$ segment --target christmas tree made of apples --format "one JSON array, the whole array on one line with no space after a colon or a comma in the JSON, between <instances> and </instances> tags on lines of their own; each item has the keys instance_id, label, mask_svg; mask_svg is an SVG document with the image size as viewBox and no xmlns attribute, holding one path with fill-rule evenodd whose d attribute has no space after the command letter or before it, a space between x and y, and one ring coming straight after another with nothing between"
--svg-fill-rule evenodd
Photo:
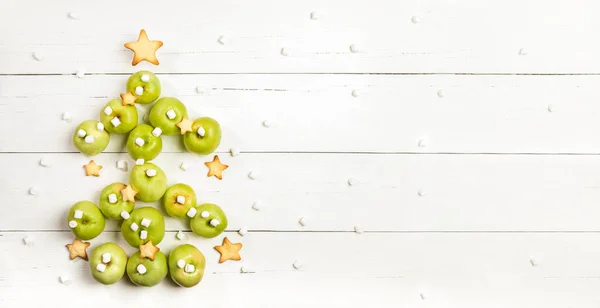
<instances>
[{"instance_id":1,"label":"christmas tree made of apples","mask_svg":"<svg viewBox=\"0 0 600 308\"><path fill-rule=\"evenodd\" d=\"M191 152L206 155L215 151L221 141L221 130L218 121L208 117L202 117L193 121L188 118L186 106L174 97L161 97L161 84L156 75L149 71L140 71L131 75L127 82L125 93L109 101L100 112L100 121L88 120L78 125L73 136L73 142L80 152L88 156L94 156L105 150L109 143L111 134L128 134L126 145L128 153L136 162L129 175L129 184L119 182L108 185L100 193L99 207L89 201L81 201L74 204L67 213L66 222L76 237L72 244L67 245L72 260L78 257L89 261L91 275L102 284L112 284L120 280L126 272L133 284L144 286L155 286L169 274L173 281L184 287L196 286L203 277L206 261L199 249L189 244L180 245L171 251L168 257L156 246L163 240L165 233L165 221L161 212L152 207L135 207L136 199L146 202L154 202L161 199L166 213L171 217L189 219L191 229L195 234L207 238L216 237L227 228L227 216L219 206L209 203L197 205L196 195L191 186L181 183L168 187L166 173L151 161L162 152L162 136L182 136L185 147ZM105 219L121 220L121 232L126 243L140 249L128 258L124 250L115 243L110 242L97 246L88 258L86 249L91 243L82 241L94 239L104 231ZM149 40L145 31L141 30L138 40L124 46L134 52L133 66L144 60L155 65L159 64L155 53L164 43ZM240 260L241 243L233 244L225 237L222 246L215 247L221 254L220 263L230 260ZM222 179L222 173L227 167L215 156L214 161L205 163L209 168L208 175ZM149 124L138 123L139 116L135 104L153 104L148 117ZM99 176L101 167L92 160L84 167L87 176ZM178 238L184 236L178 232Z\"/></svg>"}]
</instances>

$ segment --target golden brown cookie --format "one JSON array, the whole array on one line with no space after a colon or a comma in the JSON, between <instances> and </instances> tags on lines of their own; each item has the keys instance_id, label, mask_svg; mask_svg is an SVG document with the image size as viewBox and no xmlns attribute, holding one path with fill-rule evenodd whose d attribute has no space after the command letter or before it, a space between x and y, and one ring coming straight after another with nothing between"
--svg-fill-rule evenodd
<instances>
[{"instance_id":1,"label":"golden brown cookie","mask_svg":"<svg viewBox=\"0 0 600 308\"><path fill-rule=\"evenodd\" d=\"M207 176L209 177L214 176L220 180L222 180L222 172L228 168L230 166L222 164L217 154L215 156L212 162L206 162L204 163L209 169Z\"/></svg>"},{"instance_id":2,"label":"golden brown cookie","mask_svg":"<svg viewBox=\"0 0 600 308\"><path fill-rule=\"evenodd\" d=\"M70 259L72 260L78 257L79 257L85 260L88 260L86 249L90 246L90 242L83 242L77 238L75 238L72 244L67 244L66 246L69 251L70 255Z\"/></svg>"},{"instance_id":3,"label":"golden brown cookie","mask_svg":"<svg viewBox=\"0 0 600 308\"><path fill-rule=\"evenodd\" d=\"M86 172L86 176L96 176L96 177L100 176L99 171L103 168L101 165L97 165L94 160L92 160L86 165L84 165L84 167Z\"/></svg>"},{"instance_id":4,"label":"golden brown cookie","mask_svg":"<svg viewBox=\"0 0 600 308\"><path fill-rule=\"evenodd\" d=\"M154 257L156 253L161 249L154 245L153 244L151 240L145 244L141 244L139 245L140 253L140 258L147 258L153 261L154 261Z\"/></svg>"},{"instance_id":5,"label":"golden brown cookie","mask_svg":"<svg viewBox=\"0 0 600 308\"><path fill-rule=\"evenodd\" d=\"M144 29L141 29L137 42L129 42L123 45L134 52L134 57L132 63L133 66L137 65L140 62L145 60L155 65L160 64L156 56L156 52L159 48L163 46L163 41L150 41Z\"/></svg>"},{"instance_id":6,"label":"golden brown cookie","mask_svg":"<svg viewBox=\"0 0 600 308\"><path fill-rule=\"evenodd\" d=\"M241 260L241 256L240 256L239 252L242 248L242 243L234 243L236 244L231 243L227 237L226 236L223 240L223 244L220 246L215 246L214 249L216 249L221 255L220 260L219 258L219 263L222 263L228 260L232 260L237 261Z\"/></svg>"}]
</instances>

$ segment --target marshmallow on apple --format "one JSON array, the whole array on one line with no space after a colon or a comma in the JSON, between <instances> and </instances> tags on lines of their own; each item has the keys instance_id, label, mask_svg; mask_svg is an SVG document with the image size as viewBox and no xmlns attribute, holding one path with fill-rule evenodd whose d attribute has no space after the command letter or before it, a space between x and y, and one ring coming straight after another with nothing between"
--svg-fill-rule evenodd
<instances>
[{"instance_id":1,"label":"marshmallow on apple","mask_svg":"<svg viewBox=\"0 0 600 308\"><path fill-rule=\"evenodd\" d=\"M138 97L135 102L139 104L148 104L153 102L160 96L161 92L161 85L159 80L156 75L151 72L147 71L140 71L131 75L127 82L127 86L126 87L127 91Z\"/></svg>"},{"instance_id":2,"label":"marshmallow on apple","mask_svg":"<svg viewBox=\"0 0 600 308\"><path fill-rule=\"evenodd\" d=\"M99 282L106 285L113 284L120 280L123 276L125 272L127 261L127 256L125 252L121 247L114 243L110 242L101 245L94 249L89 259L90 269L93 277Z\"/></svg>"},{"instance_id":3,"label":"marshmallow on apple","mask_svg":"<svg viewBox=\"0 0 600 308\"><path fill-rule=\"evenodd\" d=\"M161 133L150 125L144 124L139 124L130 133L126 142L127 149L132 158L136 160L141 158L147 161L150 161L159 155L162 149L162 138L160 137Z\"/></svg>"},{"instance_id":4,"label":"marshmallow on apple","mask_svg":"<svg viewBox=\"0 0 600 308\"><path fill-rule=\"evenodd\" d=\"M129 105L124 106L121 99L113 99L106 104L102 109L100 113L100 120L108 132L116 134L124 134L129 132L137 126L138 122L138 112L135 106Z\"/></svg>"},{"instance_id":5,"label":"marshmallow on apple","mask_svg":"<svg viewBox=\"0 0 600 308\"><path fill-rule=\"evenodd\" d=\"M130 201L124 201L121 192L127 186L123 183L116 182L111 184L107 186L101 191L100 196L99 205L102 212L108 219L121 220L129 216L128 214L134 209L135 203Z\"/></svg>"},{"instance_id":6,"label":"marshmallow on apple","mask_svg":"<svg viewBox=\"0 0 600 308\"><path fill-rule=\"evenodd\" d=\"M70 209L67 215L67 219L66 220L69 227L76 236L78 238L82 240L89 240L98 236L105 228L105 219L101 212L96 205L89 201L81 201L74 204Z\"/></svg>"},{"instance_id":7,"label":"marshmallow on apple","mask_svg":"<svg viewBox=\"0 0 600 308\"><path fill-rule=\"evenodd\" d=\"M207 117L202 117L194 120L192 127L192 132L185 133L184 138L184 144L189 151L195 153L206 155L215 151L219 145L221 140L221 129L219 123L214 119Z\"/></svg>"},{"instance_id":8,"label":"marshmallow on apple","mask_svg":"<svg viewBox=\"0 0 600 308\"><path fill-rule=\"evenodd\" d=\"M201 280L203 278L206 262L204 255L194 246L189 244L185 244L179 246L172 250L168 258L169 273L173 281L179 285L185 287L192 287L198 284Z\"/></svg>"},{"instance_id":9,"label":"marshmallow on apple","mask_svg":"<svg viewBox=\"0 0 600 308\"><path fill-rule=\"evenodd\" d=\"M156 245L161 242L165 234L165 224L163 215L157 210L151 207L142 207L132 211L129 219L124 220L121 226L121 231L123 236L127 243L134 247L139 247L139 245L144 244L151 240Z\"/></svg>"},{"instance_id":10,"label":"marshmallow on apple","mask_svg":"<svg viewBox=\"0 0 600 308\"><path fill-rule=\"evenodd\" d=\"M92 120L87 120L78 125L73 135L73 143L81 153L89 156L93 156L98 154L105 150L109 143L110 137L103 123Z\"/></svg>"},{"instance_id":11,"label":"marshmallow on apple","mask_svg":"<svg viewBox=\"0 0 600 308\"><path fill-rule=\"evenodd\" d=\"M163 197L163 203L165 210L169 216L179 218L185 218L187 213L189 209L196 206L196 195L193 189L188 185L179 183L174 185L173 185L167 189Z\"/></svg>"},{"instance_id":12,"label":"marshmallow on apple","mask_svg":"<svg viewBox=\"0 0 600 308\"><path fill-rule=\"evenodd\" d=\"M193 232L200 236L207 238L214 238L223 232L227 227L228 223L227 218L223 210L217 205L209 203L205 203L189 210L187 214L191 218L190 225Z\"/></svg>"},{"instance_id":13,"label":"marshmallow on apple","mask_svg":"<svg viewBox=\"0 0 600 308\"><path fill-rule=\"evenodd\" d=\"M155 253L153 261L148 258L140 258L140 253L138 250L128 259L126 271L132 283L142 286L153 286L159 283L167 276L168 272L167 258L163 253L159 251Z\"/></svg>"},{"instance_id":14,"label":"marshmallow on apple","mask_svg":"<svg viewBox=\"0 0 600 308\"><path fill-rule=\"evenodd\" d=\"M167 179L163 170L155 164L148 162L143 164L134 166L131 171L129 182L137 192L136 198L145 202L153 202L159 200L164 194L167 188Z\"/></svg>"},{"instance_id":15,"label":"marshmallow on apple","mask_svg":"<svg viewBox=\"0 0 600 308\"><path fill-rule=\"evenodd\" d=\"M184 117L187 118L187 110L184 104L176 98L168 97L162 97L153 106L149 114L149 119L152 126L160 128L165 135L177 135L180 131L176 124L181 122Z\"/></svg>"}]
</instances>

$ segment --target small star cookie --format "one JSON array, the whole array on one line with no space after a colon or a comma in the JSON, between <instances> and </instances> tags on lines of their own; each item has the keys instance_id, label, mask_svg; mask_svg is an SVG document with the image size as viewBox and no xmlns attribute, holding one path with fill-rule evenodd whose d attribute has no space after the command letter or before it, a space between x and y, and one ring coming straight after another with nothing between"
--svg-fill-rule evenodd
<instances>
[{"instance_id":1,"label":"small star cookie","mask_svg":"<svg viewBox=\"0 0 600 308\"><path fill-rule=\"evenodd\" d=\"M88 164L83 166L85 168L86 176L95 176L97 177L101 175L99 173L102 168L104 168L100 165L97 165L94 160L91 160Z\"/></svg>"},{"instance_id":2,"label":"small star cookie","mask_svg":"<svg viewBox=\"0 0 600 308\"><path fill-rule=\"evenodd\" d=\"M237 261L241 260L241 256L240 256L239 252L242 248L242 243L234 243L236 244L231 243L227 237L226 236L223 240L223 244L220 246L215 246L214 249L216 249L221 255L220 260L219 258L219 263L222 263L229 260L233 260Z\"/></svg>"},{"instance_id":3,"label":"small star cookie","mask_svg":"<svg viewBox=\"0 0 600 308\"><path fill-rule=\"evenodd\" d=\"M217 154L215 156L212 162L206 162L204 163L209 169L207 176L208 177L214 176L220 180L222 180L222 172L228 168L230 166L222 164Z\"/></svg>"},{"instance_id":4,"label":"small star cookie","mask_svg":"<svg viewBox=\"0 0 600 308\"><path fill-rule=\"evenodd\" d=\"M139 192L135 190L131 185L127 185L121 192L122 198L124 202L130 201L135 203L135 201L134 196Z\"/></svg>"},{"instance_id":5,"label":"small star cookie","mask_svg":"<svg viewBox=\"0 0 600 308\"><path fill-rule=\"evenodd\" d=\"M145 244L141 244L139 245L140 253L140 258L147 258L153 261L154 261L154 257L157 252L160 251L160 247L159 249L158 247L153 245L151 240L150 240Z\"/></svg>"},{"instance_id":6,"label":"small star cookie","mask_svg":"<svg viewBox=\"0 0 600 308\"><path fill-rule=\"evenodd\" d=\"M180 123L176 124L176 126L180 128L181 132L181 135L183 135L187 132L192 132L192 126L194 122L184 117Z\"/></svg>"},{"instance_id":7,"label":"small star cookie","mask_svg":"<svg viewBox=\"0 0 600 308\"><path fill-rule=\"evenodd\" d=\"M83 242L77 238L75 238L72 244L67 244L66 246L69 251L70 255L70 260L74 260L75 258L79 257L85 260L88 260L86 249L90 246L90 242Z\"/></svg>"},{"instance_id":8,"label":"small star cookie","mask_svg":"<svg viewBox=\"0 0 600 308\"><path fill-rule=\"evenodd\" d=\"M129 42L123 45L134 52L134 57L132 63L133 67L144 60L155 65L160 64L156 56L156 52L159 48L163 46L163 41L150 41L144 29L141 29L137 42Z\"/></svg>"},{"instance_id":9,"label":"small star cookie","mask_svg":"<svg viewBox=\"0 0 600 308\"><path fill-rule=\"evenodd\" d=\"M134 106L135 106L135 101L139 98L130 92L126 92L128 93L120 94L120 96L122 100L122 105L125 106L129 105Z\"/></svg>"}]
</instances>

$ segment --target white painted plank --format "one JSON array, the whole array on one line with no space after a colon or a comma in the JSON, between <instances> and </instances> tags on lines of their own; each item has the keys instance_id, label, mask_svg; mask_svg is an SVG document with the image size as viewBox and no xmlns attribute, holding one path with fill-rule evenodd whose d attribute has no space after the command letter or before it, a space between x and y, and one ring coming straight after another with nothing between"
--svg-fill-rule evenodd
<instances>
[{"instance_id":1,"label":"white painted plank","mask_svg":"<svg viewBox=\"0 0 600 308\"><path fill-rule=\"evenodd\" d=\"M39 0L7 0L0 2L0 30L3 34L0 49L0 74L71 73L84 68L87 72L130 72L132 55L122 44L136 39L140 28L145 27L151 39L163 40L166 44L159 50L160 72L257 72L261 73L340 72L367 72L454 73L458 72L499 73L599 73L600 65L596 59L600 51L600 45L594 40L600 21L588 13L600 10L600 2L589 0L570 0L567 7L562 0L544 1L542 8L537 0L515 0L484 2L476 0L449 1L441 0L390 0L356 1L332 0L281 1L261 0L252 1L230 0L219 1L175 0L171 1L149 0L143 2L110 0L84 3L74 0L58 0L49 5ZM36 61L31 55L35 52L44 53L44 61ZM69 11L80 15L80 20L69 19ZM310 16L313 11L322 16L319 20L311 20ZM229 39L224 46L217 42L222 35ZM349 51L351 43L358 47L356 54ZM283 47L289 52L288 57L280 54ZM527 55L518 54L522 48Z\"/></svg>"},{"instance_id":2,"label":"white painted plank","mask_svg":"<svg viewBox=\"0 0 600 308\"><path fill-rule=\"evenodd\" d=\"M91 308L132 305L151 308L157 303L179 306L196 302L212 307L436 307L593 307L599 302L600 251L596 244L600 239L599 233L563 234L559 233L539 234L508 233L502 234L386 234L314 233L253 233L243 238L242 261L217 264L218 254L212 249L221 239L208 240L192 237L187 241L199 247L207 258L207 274L199 286L187 290L176 287L167 280L152 288L136 287L124 280L112 286L101 286L90 277L88 263L81 260L70 261L64 245L73 239L67 232L29 233L0 233L0 303L7 308L31 306L42 303L67 301ZM101 238L92 241L92 248L106 241L116 241L132 254L118 233L104 233ZM167 252L179 243L170 232L160 247ZM69 275L74 282L69 286L58 283L58 275ZM239 270L242 264L253 267L255 274L241 274ZM21 242L24 236L35 237L34 245L27 247ZM304 266L296 271L291 265L294 260L302 260ZM227 234L235 241L241 240L236 235Z\"/></svg>"},{"instance_id":3,"label":"white painted plank","mask_svg":"<svg viewBox=\"0 0 600 308\"><path fill-rule=\"evenodd\" d=\"M229 165L222 181L206 177L207 168L202 164L212 158L163 153L155 161L167 174L170 184L181 182L189 184L196 190L199 202L213 202L222 206L229 217L229 230L235 231L243 227L253 230L292 230L353 231L355 224L370 231L597 231L600 199L600 156L462 155L274 154L243 154L234 158L221 154L222 162ZM97 201L101 190L109 183L128 180L128 173L115 169L117 159L128 159L126 154L105 154L95 160L104 167L101 177L85 177L82 166L88 160L80 154L1 154L0 170L14 170L0 174L0 205L0 229L5 230L68 230L64 217L71 204L81 200ZM167 218L167 230L189 229L186 221ZM42 157L54 162L51 168L39 167L38 162ZM254 211L251 206L256 199L263 203L261 211ZM186 173L178 168L183 160L192 167ZM247 176L250 171L259 171L260 177L253 181ZM33 186L38 190L38 196L28 195L28 189ZM109 223L107 230L120 230L115 223ZM306 227L299 224L300 217L306 217ZM349 178L356 179L356 186L348 185ZM149 205L139 201L138 206ZM162 209L161 205L150 204Z\"/></svg>"},{"instance_id":4,"label":"white painted plank","mask_svg":"<svg viewBox=\"0 0 600 308\"><path fill-rule=\"evenodd\" d=\"M224 152L235 146L243 151L324 152L434 152L493 153L600 153L600 144L596 135L600 128L600 107L599 76L406 76L356 75L242 75L161 75L165 96L177 96L188 106L191 116L211 116L221 122L224 137L219 151ZM76 151L70 140L75 127L83 120L96 119L105 103L123 91L127 76L89 76L82 80L71 76L0 76L0 132L0 152L53 152ZM179 152L183 150L178 137L165 137L164 152ZM108 152L124 151L122 136L113 136ZM73 118L69 124L62 121L62 112L69 112ZM208 92L201 96L195 91L197 86L205 87ZM273 123L269 129L262 126L265 119ZM17 128L21 133L17 139L13 133ZM418 146L421 139L425 142L424 147ZM358 98L351 95L357 89ZM440 89L444 97L437 96Z\"/></svg>"}]
</instances>

